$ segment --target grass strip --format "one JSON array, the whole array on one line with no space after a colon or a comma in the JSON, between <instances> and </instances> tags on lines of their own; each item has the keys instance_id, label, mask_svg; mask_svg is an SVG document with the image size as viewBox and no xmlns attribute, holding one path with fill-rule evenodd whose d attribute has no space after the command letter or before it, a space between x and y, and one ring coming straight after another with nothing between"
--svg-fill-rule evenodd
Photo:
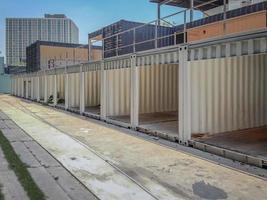
<instances>
[{"instance_id":1,"label":"grass strip","mask_svg":"<svg viewBox=\"0 0 267 200\"><path fill-rule=\"evenodd\" d=\"M2 192L2 185L0 183L0 200L4 200L4 196Z\"/></svg>"},{"instance_id":2,"label":"grass strip","mask_svg":"<svg viewBox=\"0 0 267 200\"><path fill-rule=\"evenodd\" d=\"M21 161L19 157L15 152L13 148L9 142L0 130L0 145L2 149L6 159L9 163L9 167L14 171L18 179L28 196L31 200L45 200L45 197L43 193L33 180L28 170L27 171L27 166ZM1 200L1 195L0 198Z\"/></svg>"}]
</instances>

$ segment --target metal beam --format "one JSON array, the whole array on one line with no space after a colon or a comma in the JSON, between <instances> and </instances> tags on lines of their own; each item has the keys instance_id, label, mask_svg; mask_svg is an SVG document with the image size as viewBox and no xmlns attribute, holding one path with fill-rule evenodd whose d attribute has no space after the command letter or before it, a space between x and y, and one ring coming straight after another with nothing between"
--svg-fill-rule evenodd
<instances>
[{"instance_id":1,"label":"metal beam","mask_svg":"<svg viewBox=\"0 0 267 200\"><path fill-rule=\"evenodd\" d=\"M100 109L101 120L106 121L106 114L107 110L106 112L107 106L107 76L106 72L107 73L105 69L105 64L104 60L102 60L101 65L101 98L100 96L101 100L101 104Z\"/></svg>"},{"instance_id":2,"label":"metal beam","mask_svg":"<svg viewBox=\"0 0 267 200\"><path fill-rule=\"evenodd\" d=\"M48 79L46 78L48 78L45 71L44 72L44 102L47 103L48 99Z\"/></svg>"},{"instance_id":3,"label":"metal beam","mask_svg":"<svg viewBox=\"0 0 267 200\"><path fill-rule=\"evenodd\" d=\"M131 127L134 129L136 129L139 123L139 68L140 67L136 66L136 55L132 55L131 58Z\"/></svg>"},{"instance_id":4,"label":"metal beam","mask_svg":"<svg viewBox=\"0 0 267 200\"><path fill-rule=\"evenodd\" d=\"M53 102L53 105L56 106L57 104L57 75L55 75L57 74L53 75L54 81L54 85L53 83L54 87Z\"/></svg>"},{"instance_id":5,"label":"metal beam","mask_svg":"<svg viewBox=\"0 0 267 200\"><path fill-rule=\"evenodd\" d=\"M37 102L40 102L40 76L41 75L37 74Z\"/></svg>"},{"instance_id":6,"label":"metal beam","mask_svg":"<svg viewBox=\"0 0 267 200\"><path fill-rule=\"evenodd\" d=\"M65 109L66 111L69 107L69 74L67 72L67 68L65 68L64 79L65 77Z\"/></svg>"},{"instance_id":7,"label":"metal beam","mask_svg":"<svg viewBox=\"0 0 267 200\"><path fill-rule=\"evenodd\" d=\"M81 64L80 69L80 114L83 114L85 111L85 72L83 72L83 67Z\"/></svg>"},{"instance_id":8,"label":"metal beam","mask_svg":"<svg viewBox=\"0 0 267 200\"><path fill-rule=\"evenodd\" d=\"M194 19L194 0L190 0L190 21L191 23Z\"/></svg>"},{"instance_id":9,"label":"metal beam","mask_svg":"<svg viewBox=\"0 0 267 200\"><path fill-rule=\"evenodd\" d=\"M188 65L188 46L180 46L179 49L179 63L178 78L179 76L178 82L179 80L178 87L179 85L178 93L179 105L178 109L179 115L179 126L178 124L179 130L179 142L183 144L188 145L188 142L191 138L191 101L190 72L190 68Z\"/></svg>"}]
</instances>

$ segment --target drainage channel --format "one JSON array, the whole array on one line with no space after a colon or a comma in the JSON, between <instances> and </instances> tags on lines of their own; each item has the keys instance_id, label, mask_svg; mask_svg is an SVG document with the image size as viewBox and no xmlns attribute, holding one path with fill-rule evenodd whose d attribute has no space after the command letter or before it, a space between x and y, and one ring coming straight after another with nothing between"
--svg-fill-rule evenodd
<instances>
[{"instance_id":1,"label":"drainage channel","mask_svg":"<svg viewBox=\"0 0 267 200\"><path fill-rule=\"evenodd\" d=\"M257 157L234 151L230 150L215 146L196 141L190 140L188 144L194 148L210 153L226 158L244 163L251 165L252 165L266 169L267 169L267 160L262 159Z\"/></svg>"}]
</instances>

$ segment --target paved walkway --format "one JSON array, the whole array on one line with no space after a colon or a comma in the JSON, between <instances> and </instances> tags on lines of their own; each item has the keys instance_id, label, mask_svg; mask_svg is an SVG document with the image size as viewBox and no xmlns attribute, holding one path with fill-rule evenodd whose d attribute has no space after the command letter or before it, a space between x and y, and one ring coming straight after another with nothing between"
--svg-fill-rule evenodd
<instances>
[{"instance_id":1,"label":"paved walkway","mask_svg":"<svg viewBox=\"0 0 267 200\"><path fill-rule=\"evenodd\" d=\"M26 164L28 170L36 183L43 192L48 200L96 200L97 198L75 179L65 168L37 143L20 129L8 116L1 112L0 113L0 129L11 144L15 151L19 156L22 162ZM6 200L12 199L15 200L27 200L28 198L24 190L18 181L13 171L8 168L8 164L0 148L0 182L3 186L3 192Z\"/></svg>"},{"instance_id":2,"label":"paved walkway","mask_svg":"<svg viewBox=\"0 0 267 200\"><path fill-rule=\"evenodd\" d=\"M23 200L28 200L27 194L25 192L18 180L15 174L12 170L9 169L8 164L3 153L2 149L0 147L0 184L1 190L5 198L5 200L9 200L13 199L14 200L18 199Z\"/></svg>"},{"instance_id":3,"label":"paved walkway","mask_svg":"<svg viewBox=\"0 0 267 200\"><path fill-rule=\"evenodd\" d=\"M260 178L207 161L188 154L170 149L126 134L121 131L91 120L87 120L46 107L34 103L30 103L16 98L7 96L0 96L0 109L58 160L77 178L101 199L189 199L266 199L267 195L267 181Z\"/></svg>"}]
</instances>

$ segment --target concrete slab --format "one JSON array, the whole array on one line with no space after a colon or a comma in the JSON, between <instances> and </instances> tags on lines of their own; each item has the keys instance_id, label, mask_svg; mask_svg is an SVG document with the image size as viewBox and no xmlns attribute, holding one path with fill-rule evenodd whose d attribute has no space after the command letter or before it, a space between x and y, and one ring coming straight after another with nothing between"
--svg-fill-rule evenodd
<instances>
[{"instance_id":1,"label":"concrete slab","mask_svg":"<svg viewBox=\"0 0 267 200\"><path fill-rule=\"evenodd\" d=\"M15 109L10 109L9 105L8 111L4 109L11 118L23 129L63 164L66 168L95 194L102 200L113 200L124 199L135 200L137 199L150 200L155 198L145 190L115 168L113 167L104 160L98 157L95 153L91 151L83 145L73 139L47 124L26 114L19 110ZM41 181L36 172L31 170L37 170L40 168L31 168L29 169L36 177L36 182ZM41 189L47 185L40 185ZM34 123L34 126L30 125Z\"/></svg>"},{"instance_id":2,"label":"concrete slab","mask_svg":"<svg viewBox=\"0 0 267 200\"><path fill-rule=\"evenodd\" d=\"M26 147L23 142L12 142L11 144L13 148L16 153L20 158L22 162L26 164L28 168L29 166L30 168L35 167L33 168L38 167L40 167L41 166L39 162L36 159L29 151Z\"/></svg>"},{"instance_id":3,"label":"concrete slab","mask_svg":"<svg viewBox=\"0 0 267 200\"><path fill-rule=\"evenodd\" d=\"M3 129L2 132L7 139L11 142L28 141L32 141L32 137L31 139L27 134L17 127L13 129Z\"/></svg>"},{"instance_id":4,"label":"concrete slab","mask_svg":"<svg viewBox=\"0 0 267 200\"><path fill-rule=\"evenodd\" d=\"M182 152L174 150L122 133L122 130L114 129L106 125L92 121L88 121L44 107L32 104L30 110L34 110L37 116L35 117L26 113L19 111L16 107L20 108L18 104L13 103L13 98L8 98L5 100L0 99L0 108L13 119L25 130L43 145L49 151L66 166L70 169L74 175L86 184L88 188L94 188L88 184L100 178L111 181L115 180L120 184L127 185L114 176L109 175L110 169L99 167L103 160L122 170L126 174L139 183L146 191L150 193L158 199L261 199L265 199L267 195L267 184L266 180L204 160ZM87 148L82 150L78 144L71 142L64 133L68 134L87 145ZM103 158L101 162L91 158L87 151L89 147L91 152ZM102 186L102 194L111 187ZM121 188L112 187L115 191L121 191ZM99 171L104 172L104 176L100 176ZM128 188L130 192L133 188ZM105 173L109 173L107 177Z\"/></svg>"},{"instance_id":5,"label":"concrete slab","mask_svg":"<svg viewBox=\"0 0 267 200\"><path fill-rule=\"evenodd\" d=\"M251 129L242 130L230 132L217 134L206 136L201 137L193 138L193 140L207 144L222 148L227 149L241 153L242 153L267 160L267 126L263 126L265 127L262 127Z\"/></svg>"},{"instance_id":6,"label":"concrete slab","mask_svg":"<svg viewBox=\"0 0 267 200\"><path fill-rule=\"evenodd\" d=\"M50 167L61 166L51 155L38 144L34 141L28 141L23 143L25 144L25 145L28 149L34 156L39 162L42 166L46 167Z\"/></svg>"},{"instance_id":7,"label":"concrete slab","mask_svg":"<svg viewBox=\"0 0 267 200\"><path fill-rule=\"evenodd\" d=\"M29 199L23 188L18 181L13 171L0 171L0 183L2 186L2 192L4 195L5 200L29 200Z\"/></svg>"},{"instance_id":8,"label":"concrete slab","mask_svg":"<svg viewBox=\"0 0 267 200\"><path fill-rule=\"evenodd\" d=\"M13 121L8 119L9 120L4 120L5 124L6 124L7 128L12 129L17 128L17 126Z\"/></svg>"},{"instance_id":9,"label":"concrete slab","mask_svg":"<svg viewBox=\"0 0 267 200\"><path fill-rule=\"evenodd\" d=\"M90 113L97 115L100 115L100 106L92 106L90 107L85 107L85 112Z\"/></svg>"},{"instance_id":10,"label":"concrete slab","mask_svg":"<svg viewBox=\"0 0 267 200\"><path fill-rule=\"evenodd\" d=\"M122 116L108 116L109 119L122 122L124 123L128 123L129 125L130 121L130 115L124 115Z\"/></svg>"},{"instance_id":11,"label":"concrete slab","mask_svg":"<svg viewBox=\"0 0 267 200\"><path fill-rule=\"evenodd\" d=\"M159 134L164 135L166 135L167 136L162 138L170 137L177 138L178 138L179 134L178 133L178 121L174 120L175 121L157 122L159 123L145 124L138 126L145 131L144 132L150 133L150 132Z\"/></svg>"},{"instance_id":12,"label":"concrete slab","mask_svg":"<svg viewBox=\"0 0 267 200\"><path fill-rule=\"evenodd\" d=\"M40 168L30 168L28 169L31 175L35 182L43 192L48 200L70 200L70 198L56 182L54 178L42 167L38 167Z\"/></svg>"},{"instance_id":13,"label":"concrete slab","mask_svg":"<svg viewBox=\"0 0 267 200\"><path fill-rule=\"evenodd\" d=\"M99 199L90 192L77 180L73 177L62 167L51 167L46 170L53 176L53 177L65 192L70 196L72 200L96 200Z\"/></svg>"},{"instance_id":14,"label":"concrete slab","mask_svg":"<svg viewBox=\"0 0 267 200\"><path fill-rule=\"evenodd\" d=\"M165 122L178 121L178 112L176 111L172 111L168 112L160 112L152 113L140 114L139 117L140 125L151 124L155 124Z\"/></svg>"}]
</instances>

